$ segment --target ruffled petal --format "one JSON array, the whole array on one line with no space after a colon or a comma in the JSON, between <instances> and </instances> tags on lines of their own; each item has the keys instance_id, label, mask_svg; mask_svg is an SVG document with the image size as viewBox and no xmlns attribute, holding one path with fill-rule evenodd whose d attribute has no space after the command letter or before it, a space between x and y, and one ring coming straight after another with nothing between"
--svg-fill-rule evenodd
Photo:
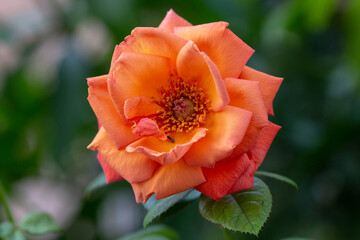
<instances>
[{"instance_id":1,"label":"ruffled petal","mask_svg":"<svg viewBox=\"0 0 360 240\"><path fill-rule=\"evenodd\" d=\"M137 153L129 153L122 149L118 150L112 143L109 138L107 133L103 127L102 127L88 148L99 152L105 163L109 166L119 174L126 180L131 183L140 182L145 181L152 177L155 170L158 166L158 164L145 156L145 155Z\"/></svg>"},{"instance_id":2,"label":"ruffled petal","mask_svg":"<svg viewBox=\"0 0 360 240\"><path fill-rule=\"evenodd\" d=\"M126 37L124 41L120 44L121 52L131 52L142 53L161 56L171 59L170 60L171 71L175 69L176 57L181 48L185 45L187 41L176 35L172 33L167 30L159 28L143 27L139 27L134 29L131 33L131 35Z\"/></svg>"},{"instance_id":3,"label":"ruffled petal","mask_svg":"<svg viewBox=\"0 0 360 240\"><path fill-rule=\"evenodd\" d=\"M167 140L167 137L164 132L161 131L156 123L152 120L148 118L142 118L136 125L133 131L136 135L143 137L149 136L153 136L160 139L164 141Z\"/></svg>"},{"instance_id":4,"label":"ruffled petal","mask_svg":"<svg viewBox=\"0 0 360 240\"><path fill-rule=\"evenodd\" d=\"M115 70L113 74L113 79L109 79L108 86L111 98L119 115L126 121L124 114L124 106L125 100L135 96L154 97L160 97L161 95L157 88L167 85L169 74L169 61L167 58L153 55L137 53L123 52L115 64Z\"/></svg>"},{"instance_id":5,"label":"ruffled petal","mask_svg":"<svg viewBox=\"0 0 360 240\"><path fill-rule=\"evenodd\" d=\"M191 26L193 25L178 15L171 9L167 12L167 13L165 17L162 21L159 26L159 28L165 29L171 32L173 32L173 28L176 27L180 27Z\"/></svg>"},{"instance_id":6,"label":"ruffled petal","mask_svg":"<svg viewBox=\"0 0 360 240\"><path fill-rule=\"evenodd\" d=\"M154 192L156 195L156 200L157 200L185 191L205 182L204 176L200 167L189 166L181 160L169 165L164 165L158 168L158 169L154 174L152 178L144 182L132 184L133 189L138 203L143 202L145 203L150 197Z\"/></svg>"},{"instance_id":7,"label":"ruffled petal","mask_svg":"<svg viewBox=\"0 0 360 240\"><path fill-rule=\"evenodd\" d=\"M174 32L181 37L195 42L199 49L207 54L210 58L217 66L223 78L230 77L237 78L248 60L254 52L254 50L246 44L232 32L227 28L229 23L223 22L217 22L187 27L175 27Z\"/></svg>"},{"instance_id":8,"label":"ruffled petal","mask_svg":"<svg viewBox=\"0 0 360 240\"><path fill-rule=\"evenodd\" d=\"M256 168L258 168L261 164L265 157L271 144L277 133L280 129L281 127L277 125L272 123L269 120L269 125L265 126L261 131L253 147L248 153L250 159L256 163Z\"/></svg>"},{"instance_id":9,"label":"ruffled petal","mask_svg":"<svg viewBox=\"0 0 360 240\"><path fill-rule=\"evenodd\" d=\"M244 70L241 73L238 78L243 79L255 81L259 82L261 92L264 100L265 106L267 110L269 115L273 115L272 104L278 90L283 80L283 78L278 78L253 69L249 67L245 66Z\"/></svg>"},{"instance_id":10,"label":"ruffled petal","mask_svg":"<svg viewBox=\"0 0 360 240\"><path fill-rule=\"evenodd\" d=\"M251 162L246 154L244 154L239 157L233 160L229 161L221 161L216 164L215 168L202 168L204 176L205 176L206 182L195 188L195 189L212 198L218 200L225 196L229 191L237 180L243 175L251 164Z\"/></svg>"},{"instance_id":11,"label":"ruffled petal","mask_svg":"<svg viewBox=\"0 0 360 240\"><path fill-rule=\"evenodd\" d=\"M230 155L235 147L241 142L248 128L253 113L243 109L231 106L227 106L223 111L207 115L205 127L209 129L206 136L192 146L186 155L184 155L184 159L189 165L209 167L213 167L216 162L224 159Z\"/></svg>"},{"instance_id":12,"label":"ruffled petal","mask_svg":"<svg viewBox=\"0 0 360 240\"><path fill-rule=\"evenodd\" d=\"M99 121L103 126L109 133L109 137L118 150L122 147L127 145L132 142L140 138L134 134L129 126L124 125L120 118L118 113L109 95L107 84L107 75L97 77L87 78L89 87L88 91L89 93L88 100Z\"/></svg>"},{"instance_id":13,"label":"ruffled petal","mask_svg":"<svg viewBox=\"0 0 360 240\"><path fill-rule=\"evenodd\" d=\"M191 79L195 78L200 88L202 88L211 102L211 106L215 112L220 111L229 103L229 96L226 90L225 84L216 66L209 58L206 54L200 52L199 50L193 42L189 41L181 50L178 55L176 64L178 73L181 78L186 79Z\"/></svg>"},{"instance_id":14,"label":"ruffled petal","mask_svg":"<svg viewBox=\"0 0 360 240\"><path fill-rule=\"evenodd\" d=\"M105 162L102 158L100 154L98 152L97 157L97 158L102 168L106 178L107 183L109 184L113 182L119 181L123 179L120 175L107 164Z\"/></svg>"},{"instance_id":15,"label":"ruffled petal","mask_svg":"<svg viewBox=\"0 0 360 240\"><path fill-rule=\"evenodd\" d=\"M158 104L154 103L150 97L140 96L135 96L125 100L124 107L124 113L125 117L129 120L135 120L139 118L154 116L156 115L158 111L162 109Z\"/></svg>"},{"instance_id":16,"label":"ruffled petal","mask_svg":"<svg viewBox=\"0 0 360 240\"><path fill-rule=\"evenodd\" d=\"M197 128L192 131L187 133L172 133L171 137L175 142L169 141L163 141L155 137L145 137L137 141L130 144L126 147L126 151L131 152L129 153L136 152L141 153L145 155L151 159L163 165L167 164L171 164L175 162L184 156L184 155L190 148L194 143L198 141L206 135L207 128Z\"/></svg>"},{"instance_id":17,"label":"ruffled petal","mask_svg":"<svg viewBox=\"0 0 360 240\"><path fill-rule=\"evenodd\" d=\"M258 82L246 80L241 80L233 78L227 78L223 81L225 81L228 92L230 97L230 101L229 105L235 106L253 112L252 118L250 122L249 127L242 142L238 145L234 151L236 154L238 156L247 151L253 146L258 135L261 130L264 126L268 125L268 116L266 108L264 104L260 89Z\"/></svg>"}]
</instances>

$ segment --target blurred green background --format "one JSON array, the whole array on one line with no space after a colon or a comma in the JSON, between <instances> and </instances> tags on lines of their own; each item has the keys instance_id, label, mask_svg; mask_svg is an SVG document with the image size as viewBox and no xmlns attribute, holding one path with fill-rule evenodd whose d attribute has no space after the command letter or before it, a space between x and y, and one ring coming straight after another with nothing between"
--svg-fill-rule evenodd
<instances>
[{"instance_id":1,"label":"blurred green background","mask_svg":"<svg viewBox=\"0 0 360 240\"><path fill-rule=\"evenodd\" d=\"M216 21L230 22L229 28L256 51L247 65L285 79L274 102L275 117L270 119L283 127L276 138L261 168L291 177L299 184L299 190L295 192L291 187L273 180L265 179L273 193L273 208L269 219L259 234L259 239L275 240L295 236L324 240L359 239L360 233L360 136L360 0L184 0L180 1L156 0L0 0L0 177L6 186L15 216L19 220L26 212L40 210L49 212L65 230L61 235L49 235L48 239L88 240L93 239L113 239L141 228L144 211L142 206L136 204L130 185L124 181L112 184L88 199L84 198L84 190L88 183L101 172L94 152L86 149L97 130L96 119L87 101L86 77L107 74L113 48L137 26L157 26L170 8L193 24L199 24ZM222 229L200 218L196 203L179 214L164 221L180 233L180 239L223 239ZM233 234L234 239L257 239L249 235Z\"/></svg>"}]
</instances>

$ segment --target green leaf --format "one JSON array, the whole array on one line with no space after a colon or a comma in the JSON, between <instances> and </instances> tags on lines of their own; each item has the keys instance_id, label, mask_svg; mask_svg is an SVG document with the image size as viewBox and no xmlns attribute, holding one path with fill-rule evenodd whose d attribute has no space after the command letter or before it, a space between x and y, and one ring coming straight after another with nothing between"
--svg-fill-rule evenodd
<instances>
[{"instance_id":1,"label":"green leaf","mask_svg":"<svg viewBox=\"0 0 360 240\"><path fill-rule=\"evenodd\" d=\"M269 216L272 204L272 199L270 191L266 184L258 178L254 177L254 184L253 188L227 195L218 201L215 200L205 195L201 195L199 202L199 209L202 216L206 219L214 223L219 224L223 227L231 230L254 234L257 235L263 225Z\"/></svg>"},{"instance_id":2,"label":"green leaf","mask_svg":"<svg viewBox=\"0 0 360 240\"><path fill-rule=\"evenodd\" d=\"M20 224L20 228L30 234L35 235L39 235L52 232L60 232L61 228L55 223L51 216L46 213L36 212L35 213L31 213L27 215L21 220Z\"/></svg>"},{"instance_id":3,"label":"green leaf","mask_svg":"<svg viewBox=\"0 0 360 240\"><path fill-rule=\"evenodd\" d=\"M166 226L162 225L155 225L131 234L125 236L118 239L116 240L175 240L179 239L178 234L172 229Z\"/></svg>"},{"instance_id":4,"label":"green leaf","mask_svg":"<svg viewBox=\"0 0 360 240\"><path fill-rule=\"evenodd\" d=\"M307 238L295 237L291 237L282 239L283 240L314 240L312 239Z\"/></svg>"},{"instance_id":5,"label":"green leaf","mask_svg":"<svg viewBox=\"0 0 360 240\"><path fill-rule=\"evenodd\" d=\"M86 197L90 197L94 192L107 185L106 177L105 177L104 173L101 173L88 185L85 191L85 193Z\"/></svg>"},{"instance_id":6,"label":"green leaf","mask_svg":"<svg viewBox=\"0 0 360 240\"><path fill-rule=\"evenodd\" d=\"M186 191L157 201L153 205L149 210L145 217L143 222L143 226L146 227L155 219L165 212L171 207L187 196L192 190L193 189Z\"/></svg>"},{"instance_id":7,"label":"green leaf","mask_svg":"<svg viewBox=\"0 0 360 240\"><path fill-rule=\"evenodd\" d=\"M16 226L10 222L4 222L0 224L0 239L9 240L25 240L25 237L22 232L18 229L16 229Z\"/></svg>"},{"instance_id":8,"label":"green leaf","mask_svg":"<svg viewBox=\"0 0 360 240\"><path fill-rule=\"evenodd\" d=\"M258 171L254 174L257 176L264 176L272 178L289 184L298 189L298 185L291 179L287 177L274 173L263 171Z\"/></svg>"},{"instance_id":9,"label":"green leaf","mask_svg":"<svg viewBox=\"0 0 360 240\"><path fill-rule=\"evenodd\" d=\"M0 225L0 237L5 237L9 235L14 231L16 227L10 222L2 222Z\"/></svg>"}]
</instances>

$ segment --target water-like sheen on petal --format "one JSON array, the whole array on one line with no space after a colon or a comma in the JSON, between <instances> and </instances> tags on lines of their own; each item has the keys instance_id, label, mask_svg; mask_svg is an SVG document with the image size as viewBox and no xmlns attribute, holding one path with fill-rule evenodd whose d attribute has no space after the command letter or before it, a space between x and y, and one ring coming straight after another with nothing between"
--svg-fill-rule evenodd
<instances>
[{"instance_id":1,"label":"water-like sheen on petal","mask_svg":"<svg viewBox=\"0 0 360 240\"><path fill-rule=\"evenodd\" d=\"M229 103L229 96L226 90L225 84L216 66L209 58L206 54L200 52L196 45L190 40L181 50L178 55L176 63L177 69L179 76L186 80L186 79L190 79L195 78L198 83L200 88L202 88L211 102L211 106L215 112L220 111Z\"/></svg>"},{"instance_id":2,"label":"water-like sheen on petal","mask_svg":"<svg viewBox=\"0 0 360 240\"><path fill-rule=\"evenodd\" d=\"M280 129L281 127L275 124L274 124L269 121L269 125L265 126L261 131L253 147L248 153L250 159L256 162L256 167L259 167L264 159L273 140Z\"/></svg>"},{"instance_id":3,"label":"water-like sheen on petal","mask_svg":"<svg viewBox=\"0 0 360 240\"><path fill-rule=\"evenodd\" d=\"M178 15L171 9L167 12L167 13L165 17L160 24L159 27L170 31L173 32L173 28L176 27L192 26L192 24L187 21L183 18Z\"/></svg>"},{"instance_id":4,"label":"water-like sheen on petal","mask_svg":"<svg viewBox=\"0 0 360 240\"><path fill-rule=\"evenodd\" d=\"M135 96L143 96L151 98L152 96L157 97L161 96L158 88L162 86L166 86L169 78L169 58L146 54L126 52L123 52L115 64L115 68L113 75L113 79L108 80L108 86L111 98L119 115L125 119L124 112L124 106L125 100Z\"/></svg>"},{"instance_id":5,"label":"water-like sheen on petal","mask_svg":"<svg viewBox=\"0 0 360 240\"><path fill-rule=\"evenodd\" d=\"M249 67L245 66L244 70L241 73L238 78L243 79L255 81L258 81L260 86L261 91L264 101L267 110L269 115L273 115L272 107L272 103L281 84L283 80L283 78L278 78L253 69Z\"/></svg>"},{"instance_id":6,"label":"water-like sheen on petal","mask_svg":"<svg viewBox=\"0 0 360 240\"><path fill-rule=\"evenodd\" d=\"M158 169L154 174L152 178L144 182L132 184L133 189L138 203L147 201L154 192L156 195L156 200L164 198L187 190L205 182L204 176L200 167L196 167L187 165L183 160L181 160L169 165L164 165L158 168Z\"/></svg>"},{"instance_id":7,"label":"water-like sheen on petal","mask_svg":"<svg viewBox=\"0 0 360 240\"><path fill-rule=\"evenodd\" d=\"M155 137L144 137L137 141L130 144L126 147L126 151L130 153L136 152L141 153L145 155L151 159L161 164L170 164L178 160L183 157L193 144L198 141L206 135L207 128L197 128L191 132L181 133L172 133L171 137L175 142L169 141L163 141Z\"/></svg>"},{"instance_id":8,"label":"water-like sheen on petal","mask_svg":"<svg viewBox=\"0 0 360 240\"><path fill-rule=\"evenodd\" d=\"M201 51L205 52L218 67L223 78L230 77L237 78L248 60L254 52L254 50L246 44L232 32L227 28L229 23L223 22L214 22L216 23L211 23L187 27L175 27L174 32L181 37L194 42Z\"/></svg>"},{"instance_id":9,"label":"water-like sheen on petal","mask_svg":"<svg viewBox=\"0 0 360 240\"><path fill-rule=\"evenodd\" d=\"M103 126L109 133L109 137L116 147L119 149L140 138L134 134L129 126L124 125L119 116L111 99L109 95L107 84L107 75L103 75L98 77L88 78L89 92L88 100L99 121Z\"/></svg>"},{"instance_id":10,"label":"water-like sheen on petal","mask_svg":"<svg viewBox=\"0 0 360 240\"><path fill-rule=\"evenodd\" d=\"M88 147L88 148L99 152L105 163L108 165L124 178L127 181L131 183L140 182L147 180L152 177L154 170L157 168L158 164L145 156L145 155L137 153L129 153L122 149L118 150L112 143L109 138L107 133L103 127L102 127L92 142Z\"/></svg>"},{"instance_id":11,"label":"water-like sheen on petal","mask_svg":"<svg viewBox=\"0 0 360 240\"><path fill-rule=\"evenodd\" d=\"M244 154L239 157L230 161L221 161L216 164L214 168L208 168L202 167L203 173L206 179L206 182L195 188L195 189L212 198L218 200L227 194L237 180L244 174L251 164L247 154Z\"/></svg>"},{"instance_id":12,"label":"water-like sheen on petal","mask_svg":"<svg viewBox=\"0 0 360 240\"><path fill-rule=\"evenodd\" d=\"M213 167L215 163L229 156L233 150L242 140L248 128L252 115L252 113L243 109L231 106L227 106L223 111L209 114L206 118L205 127L209 129L206 136L193 145L183 159L190 165L198 166Z\"/></svg>"},{"instance_id":13,"label":"water-like sheen on petal","mask_svg":"<svg viewBox=\"0 0 360 240\"><path fill-rule=\"evenodd\" d=\"M126 37L124 41L120 44L121 52L131 52L142 53L160 56L165 57L170 59L171 70L175 69L175 65L176 57L181 48L186 44L186 40L172 33L167 30L159 28L143 27L139 27L134 29L131 33L131 35Z\"/></svg>"},{"instance_id":14,"label":"water-like sheen on petal","mask_svg":"<svg viewBox=\"0 0 360 240\"><path fill-rule=\"evenodd\" d=\"M123 178L104 161L99 153L97 154L97 158L102 168L106 178L106 180L108 184L114 182L122 180Z\"/></svg>"},{"instance_id":15,"label":"water-like sheen on petal","mask_svg":"<svg viewBox=\"0 0 360 240\"><path fill-rule=\"evenodd\" d=\"M134 120L138 118L147 117L156 115L158 111L162 109L158 104L154 103L150 97L140 96L135 96L125 100L124 107L124 113L125 117L129 120Z\"/></svg>"}]
</instances>

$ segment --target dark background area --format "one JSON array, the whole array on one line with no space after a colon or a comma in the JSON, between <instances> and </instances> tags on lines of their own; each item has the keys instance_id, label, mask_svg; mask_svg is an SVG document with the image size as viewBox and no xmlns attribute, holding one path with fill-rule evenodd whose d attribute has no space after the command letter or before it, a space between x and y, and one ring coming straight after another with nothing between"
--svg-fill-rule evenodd
<instances>
[{"instance_id":1,"label":"dark background area","mask_svg":"<svg viewBox=\"0 0 360 240\"><path fill-rule=\"evenodd\" d=\"M145 211L142 206L136 204L130 185L124 181L113 184L89 198L83 197L87 184L101 172L95 153L85 148L97 132L96 119L87 101L86 77L107 74L113 48L137 26L157 26L170 8L195 25L216 21L230 22L229 28L256 51L247 65L264 72L285 78L274 102L275 117L270 119L282 127L260 169L275 172L293 178L299 185L298 192L285 184L266 178L273 195L273 208L269 219L259 234L259 239L274 240L295 236L321 240L358 239L360 235L360 136L360 0L185 0L180 1L158 0L150 1L146 0L0 0L0 177L6 186L15 216L19 220L26 212L40 210L49 212L66 231L55 239L112 239L141 228ZM223 234L221 229L201 218L195 203L175 217L170 218L164 222L179 232L181 239L222 239ZM256 239L256 237L233 233L234 239Z\"/></svg>"}]
</instances>

